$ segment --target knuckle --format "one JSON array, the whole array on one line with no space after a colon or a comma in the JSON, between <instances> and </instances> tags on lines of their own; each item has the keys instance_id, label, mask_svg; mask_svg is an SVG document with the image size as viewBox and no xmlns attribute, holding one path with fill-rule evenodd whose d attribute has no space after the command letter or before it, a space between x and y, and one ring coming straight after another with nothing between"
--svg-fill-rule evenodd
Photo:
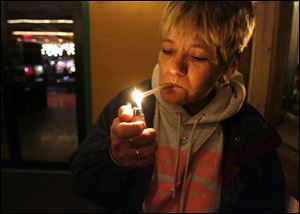
<instances>
[{"instance_id":1,"label":"knuckle","mask_svg":"<svg viewBox=\"0 0 300 214\"><path fill-rule=\"evenodd\" d=\"M125 138L132 137L140 135L142 131L140 126L139 124L124 122L122 122L118 124L115 130L117 135L122 138Z\"/></svg>"}]
</instances>

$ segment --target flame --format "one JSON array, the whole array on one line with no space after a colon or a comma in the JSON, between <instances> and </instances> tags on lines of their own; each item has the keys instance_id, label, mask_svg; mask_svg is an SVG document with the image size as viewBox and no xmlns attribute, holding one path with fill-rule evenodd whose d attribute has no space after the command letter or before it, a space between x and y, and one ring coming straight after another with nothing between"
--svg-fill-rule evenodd
<instances>
[{"instance_id":1,"label":"flame","mask_svg":"<svg viewBox=\"0 0 300 214\"><path fill-rule=\"evenodd\" d=\"M141 108L142 107L141 103L142 105L143 93L135 88L135 89L132 94L132 97L133 99L136 103L137 107Z\"/></svg>"}]
</instances>

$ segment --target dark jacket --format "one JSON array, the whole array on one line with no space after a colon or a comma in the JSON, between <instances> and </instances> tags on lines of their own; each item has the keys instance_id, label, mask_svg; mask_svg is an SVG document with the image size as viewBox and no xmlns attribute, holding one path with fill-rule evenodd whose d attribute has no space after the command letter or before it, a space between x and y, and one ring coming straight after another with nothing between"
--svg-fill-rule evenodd
<instances>
[{"instance_id":1,"label":"dark jacket","mask_svg":"<svg viewBox=\"0 0 300 214\"><path fill-rule=\"evenodd\" d=\"M281 139L277 132L269 125L255 109L245 102L239 112L232 117L222 122L224 138L222 185L220 212L284 212L285 208L285 191L284 178L280 161L276 152L276 148L281 144ZM105 108L86 138L72 156L71 163L72 175L74 191L79 195L103 207L108 208L108 211L129 212L139 212L143 203L152 174L152 166L142 169L130 169L116 165L111 159L109 154L110 134L110 126L117 113L119 106L127 104L133 88L128 88L119 93ZM143 105L147 127L153 127L155 99L153 95L143 100ZM138 87L142 90L149 90L151 86L150 80L141 83Z\"/></svg>"}]
</instances>

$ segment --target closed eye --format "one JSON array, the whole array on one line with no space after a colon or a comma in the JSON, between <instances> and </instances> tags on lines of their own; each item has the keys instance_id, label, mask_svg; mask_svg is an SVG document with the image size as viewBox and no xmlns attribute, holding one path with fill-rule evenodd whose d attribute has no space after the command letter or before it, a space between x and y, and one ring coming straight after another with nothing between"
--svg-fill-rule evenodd
<instances>
[{"instance_id":1,"label":"closed eye","mask_svg":"<svg viewBox=\"0 0 300 214\"><path fill-rule=\"evenodd\" d=\"M191 56L191 59L194 61L200 62L204 61L208 61L208 58L204 57L195 56Z\"/></svg>"},{"instance_id":2,"label":"closed eye","mask_svg":"<svg viewBox=\"0 0 300 214\"><path fill-rule=\"evenodd\" d=\"M163 54L167 55L171 55L175 52L173 50L169 49L162 49Z\"/></svg>"}]
</instances>

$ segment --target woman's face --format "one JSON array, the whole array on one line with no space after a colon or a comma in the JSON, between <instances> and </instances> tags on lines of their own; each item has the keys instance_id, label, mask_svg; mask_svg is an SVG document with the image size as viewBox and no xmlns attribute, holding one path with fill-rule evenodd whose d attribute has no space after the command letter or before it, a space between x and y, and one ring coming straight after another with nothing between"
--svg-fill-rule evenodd
<instances>
[{"instance_id":1,"label":"woman's face","mask_svg":"<svg viewBox=\"0 0 300 214\"><path fill-rule=\"evenodd\" d=\"M165 35L162 40L160 53L158 59L160 70L160 84L173 83L173 87L168 87L161 90L161 96L166 102L174 104L185 105L196 104L208 95L212 89L214 84L221 76L222 68L218 66L215 48L208 46L199 38L169 38Z\"/></svg>"}]
</instances>

